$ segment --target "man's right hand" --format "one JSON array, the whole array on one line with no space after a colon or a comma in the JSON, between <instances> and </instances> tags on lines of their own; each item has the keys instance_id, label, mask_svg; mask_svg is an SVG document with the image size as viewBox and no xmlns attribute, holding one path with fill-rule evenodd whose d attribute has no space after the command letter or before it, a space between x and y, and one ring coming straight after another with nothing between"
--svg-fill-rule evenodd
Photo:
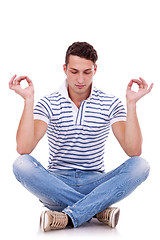
<instances>
[{"instance_id":1,"label":"man's right hand","mask_svg":"<svg viewBox=\"0 0 160 240\"><path fill-rule=\"evenodd\" d=\"M34 87L32 81L26 76L21 76L17 78L15 77L18 75L14 75L11 79L9 83L9 87L10 89L15 91L15 92L21 96L26 100L33 100L34 98ZM28 84L28 87L27 87L23 89L20 84L22 80L26 80Z\"/></svg>"}]
</instances>

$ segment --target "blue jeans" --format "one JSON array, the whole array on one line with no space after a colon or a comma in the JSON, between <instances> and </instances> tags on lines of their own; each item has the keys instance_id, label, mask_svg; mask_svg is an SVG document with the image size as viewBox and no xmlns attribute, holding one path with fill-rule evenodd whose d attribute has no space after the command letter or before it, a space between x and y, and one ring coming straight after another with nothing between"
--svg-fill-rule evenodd
<instances>
[{"instance_id":1,"label":"blue jeans","mask_svg":"<svg viewBox=\"0 0 160 240\"><path fill-rule=\"evenodd\" d=\"M96 171L85 171L73 169L74 170L59 170L51 171L47 170L35 159L29 155L20 155L13 165L13 171L18 181L33 194L38 197L41 202L48 208L51 210L65 212L72 220L74 227L80 226L81 224L90 220L91 218L111 205L121 200L127 196L139 185L147 178L150 169L148 163L142 157L133 157L129 159L117 168L107 173Z\"/></svg>"}]
</instances>

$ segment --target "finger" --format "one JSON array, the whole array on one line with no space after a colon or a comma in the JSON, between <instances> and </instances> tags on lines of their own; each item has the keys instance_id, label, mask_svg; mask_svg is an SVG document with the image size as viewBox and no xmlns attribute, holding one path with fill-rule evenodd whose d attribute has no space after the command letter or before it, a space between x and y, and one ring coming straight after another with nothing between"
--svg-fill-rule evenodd
<instances>
[{"instance_id":1,"label":"finger","mask_svg":"<svg viewBox=\"0 0 160 240\"><path fill-rule=\"evenodd\" d=\"M132 79L129 83L127 87L128 90L131 90L133 83L137 83L139 86L141 82L139 81L141 80L136 79Z\"/></svg>"},{"instance_id":2,"label":"finger","mask_svg":"<svg viewBox=\"0 0 160 240\"><path fill-rule=\"evenodd\" d=\"M33 84L31 80L30 80L28 76L26 76L26 81L28 82L29 86L33 86Z\"/></svg>"},{"instance_id":3,"label":"finger","mask_svg":"<svg viewBox=\"0 0 160 240\"><path fill-rule=\"evenodd\" d=\"M152 90L154 83L152 83L149 88L147 92L148 93Z\"/></svg>"},{"instance_id":4,"label":"finger","mask_svg":"<svg viewBox=\"0 0 160 240\"><path fill-rule=\"evenodd\" d=\"M26 80L29 86L33 86L33 84L31 80L30 80L28 76L21 76L15 80L16 84L19 85L20 85L21 81Z\"/></svg>"},{"instance_id":5,"label":"finger","mask_svg":"<svg viewBox=\"0 0 160 240\"><path fill-rule=\"evenodd\" d=\"M132 79L133 83L137 83L139 86L141 83L142 82L138 79Z\"/></svg>"},{"instance_id":6,"label":"finger","mask_svg":"<svg viewBox=\"0 0 160 240\"><path fill-rule=\"evenodd\" d=\"M15 74L11 79L9 82L9 85L13 84L13 82L17 75Z\"/></svg>"},{"instance_id":7,"label":"finger","mask_svg":"<svg viewBox=\"0 0 160 240\"><path fill-rule=\"evenodd\" d=\"M133 82L138 84L140 89L145 89L145 91L148 87L148 84L146 82L143 78L138 78L140 79L133 79Z\"/></svg>"},{"instance_id":8,"label":"finger","mask_svg":"<svg viewBox=\"0 0 160 240\"><path fill-rule=\"evenodd\" d=\"M16 90L19 86L20 85L14 84L10 84L9 87L10 89L16 91Z\"/></svg>"},{"instance_id":9,"label":"finger","mask_svg":"<svg viewBox=\"0 0 160 240\"><path fill-rule=\"evenodd\" d=\"M131 90L133 83L135 83L139 85L140 88L141 86L141 81L138 79L132 79L129 83L127 89L130 90Z\"/></svg>"},{"instance_id":10,"label":"finger","mask_svg":"<svg viewBox=\"0 0 160 240\"><path fill-rule=\"evenodd\" d=\"M133 83L133 81L131 79L127 86L127 90L131 90Z\"/></svg>"},{"instance_id":11,"label":"finger","mask_svg":"<svg viewBox=\"0 0 160 240\"><path fill-rule=\"evenodd\" d=\"M141 77L139 77L140 80L146 84L148 83Z\"/></svg>"},{"instance_id":12,"label":"finger","mask_svg":"<svg viewBox=\"0 0 160 240\"><path fill-rule=\"evenodd\" d=\"M144 96L149 93L152 89L154 84L152 83L149 88L150 89L148 89L143 92L143 96Z\"/></svg>"},{"instance_id":13,"label":"finger","mask_svg":"<svg viewBox=\"0 0 160 240\"><path fill-rule=\"evenodd\" d=\"M148 88L148 84L147 83L144 79L140 77L139 79L140 79L143 85L143 88L146 89Z\"/></svg>"},{"instance_id":14,"label":"finger","mask_svg":"<svg viewBox=\"0 0 160 240\"><path fill-rule=\"evenodd\" d=\"M10 86L9 84L9 88L12 90L15 90L16 89L16 85L12 84Z\"/></svg>"},{"instance_id":15,"label":"finger","mask_svg":"<svg viewBox=\"0 0 160 240\"><path fill-rule=\"evenodd\" d=\"M20 83L21 81L26 79L27 76L21 76L16 79L15 80L16 84L20 85Z\"/></svg>"}]
</instances>

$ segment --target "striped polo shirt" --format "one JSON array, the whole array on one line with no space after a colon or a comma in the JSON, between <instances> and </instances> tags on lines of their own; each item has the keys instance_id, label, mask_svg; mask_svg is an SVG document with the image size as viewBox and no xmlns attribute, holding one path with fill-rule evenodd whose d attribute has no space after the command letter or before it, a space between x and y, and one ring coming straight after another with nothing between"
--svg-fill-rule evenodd
<instances>
[{"instance_id":1,"label":"striped polo shirt","mask_svg":"<svg viewBox=\"0 0 160 240\"><path fill-rule=\"evenodd\" d=\"M104 150L106 141L112 124L118 121L126 121L126 114L125 109L121 101L116 97L112 95L106 94L99 90L94 86L92 84L92 89L89 98L81 102L81 104L79 108L75 105L69 97L67 87L67 82L65 81L61 86L59 90L42 98L37 104L34 109L34 119L38 119L47 123L48 125L47 133L49 146L49 164L48 169L52 171L57 170L67 170L71 169L104 171Z\"/></svg>"}]
</instances>

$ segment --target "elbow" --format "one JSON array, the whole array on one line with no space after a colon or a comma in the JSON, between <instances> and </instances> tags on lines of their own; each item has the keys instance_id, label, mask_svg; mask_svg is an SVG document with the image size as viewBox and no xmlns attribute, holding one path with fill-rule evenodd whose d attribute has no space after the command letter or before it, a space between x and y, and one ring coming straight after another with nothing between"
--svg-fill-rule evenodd
<instances>
[{"instance_id":1,"label":"elbow","mask_svg":"<svg viewBox=\"0 0 160 240\"><path fill-rule=\"evenodd\" d=\"M26 149L28 148L17 145L17 149L16 149L19 154L22 155L27 154L29 154L33 151L30 149Z\"/></svg>"},{"instance_id":2,"label":"elbow","mask_svg":"<svg viewBox=\"0 0 160 240\"><path fill-rule=\"evenodd\" d=\"M126 151L126 154L130 157L140 156L142 154L142 150L141 147L139 148L133 149L129 151Z\"/></svg>"},{"instance_id":3,"label":"elbow","mask_svg":"<svg viewBox=\"0 0 160 240\"><path fill-rule=\"evenodd\" d=\"M130 157L134 157L139 156L143 153L139 152L134 152L136 153L126 154Z\"/></svg>"}]
</instances>

